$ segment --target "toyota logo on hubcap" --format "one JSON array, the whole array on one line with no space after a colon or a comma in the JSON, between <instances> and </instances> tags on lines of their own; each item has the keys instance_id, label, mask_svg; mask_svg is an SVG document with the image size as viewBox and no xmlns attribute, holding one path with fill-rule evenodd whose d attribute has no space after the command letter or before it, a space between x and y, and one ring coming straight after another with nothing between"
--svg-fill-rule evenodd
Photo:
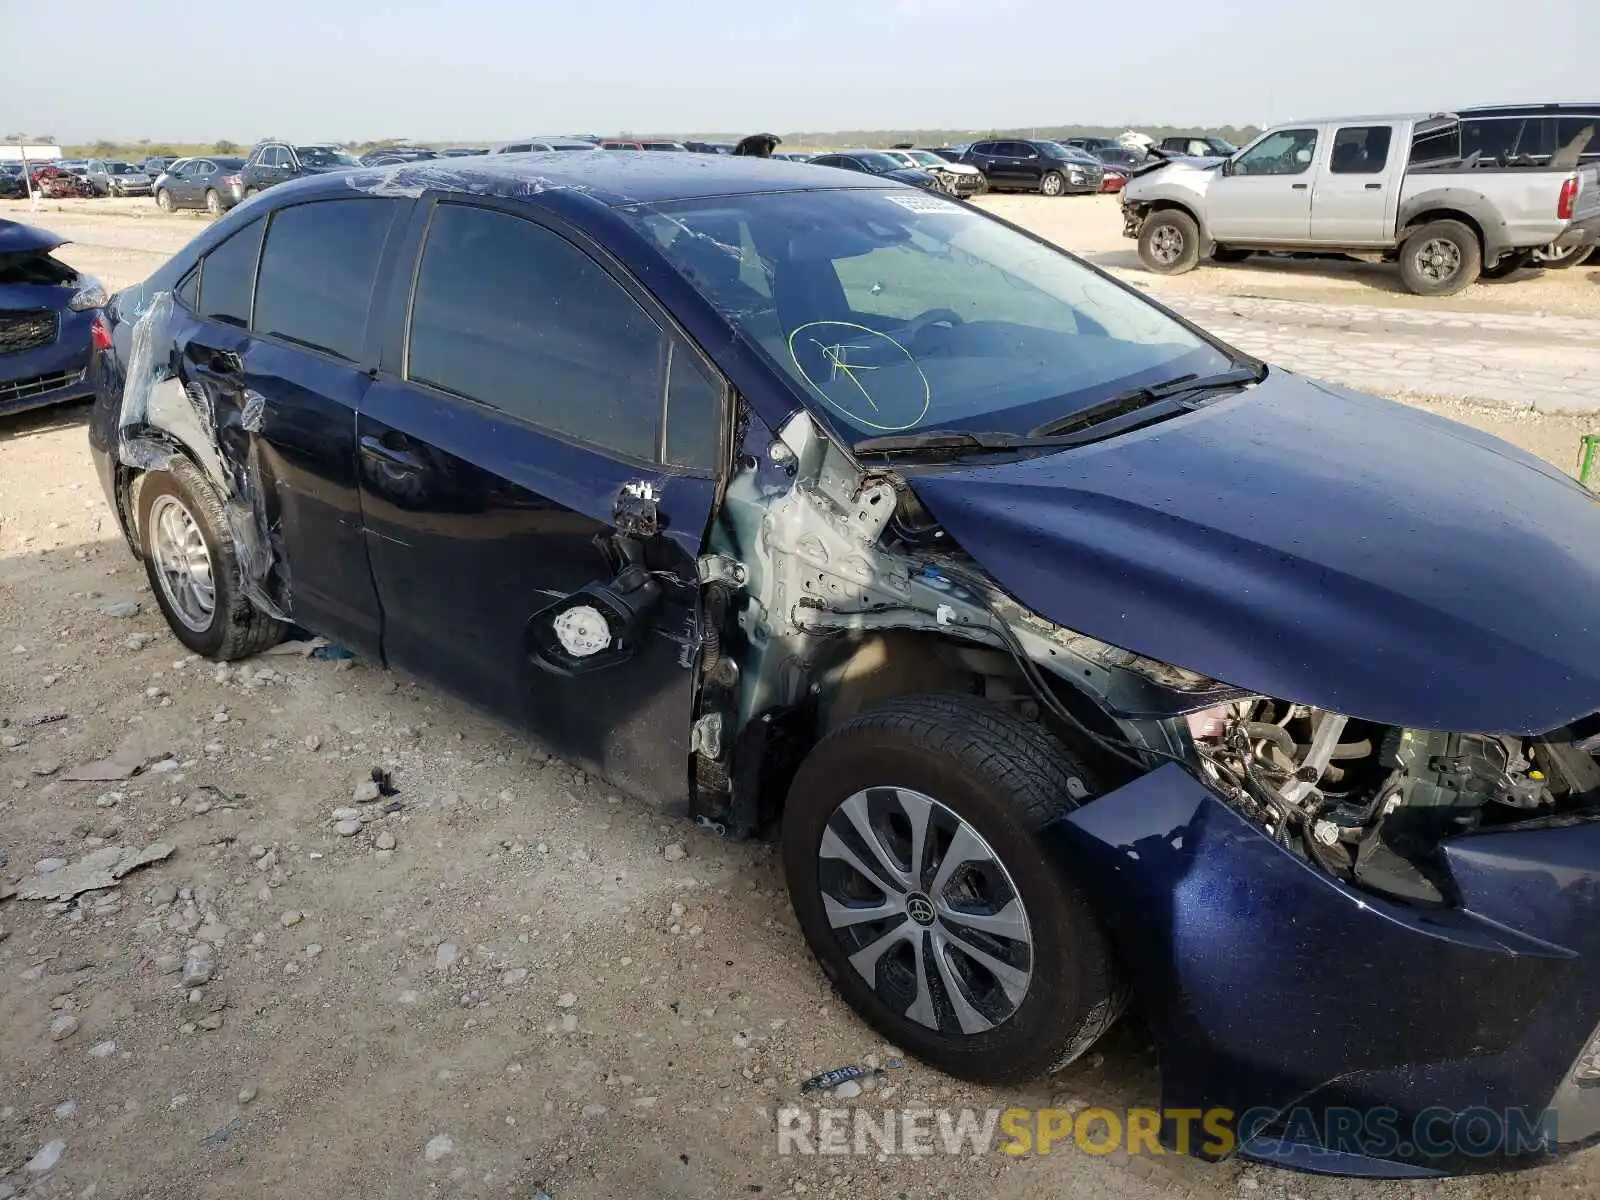
<instances>
[{"instance_id":1,"label":"toyota logo on hubcap","mask_svg":"<svg viewBox=\"0 0 1600 1200\"><path fill-rule=\"evenodd\" d=\"M919 893L913 893L908 899L906 905L906 911L913 921L922 926L931 926L935 918L935 909L931 902L926 896Z\"/></svg>"}]
</instances>

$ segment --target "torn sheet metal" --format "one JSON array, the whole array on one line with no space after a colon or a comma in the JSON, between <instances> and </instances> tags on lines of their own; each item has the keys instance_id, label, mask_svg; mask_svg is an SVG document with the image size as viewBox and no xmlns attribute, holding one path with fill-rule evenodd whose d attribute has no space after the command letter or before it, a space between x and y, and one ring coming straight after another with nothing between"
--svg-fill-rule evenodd
<instances>
[{"instance_id":1,"label":"torn sheet metal","mask_svg":"<svg viewBox=\"0 0 1600 1200\"><path fill-rule=\"evenodd\" d=\"M179 315L171 291L138 297L136 310L123 318L134 322L118 421L118 458L123 464L140 472L167 470L175 457L186 457L205 472L221 499L239 563L243 594L260 610L280 620L289 621L290 583L277 532L268 516L252 455L253 438L247 436L224 440L219 412L229 412L228 420L245 436L260 433L265 416L265 398L247 388L240 403L220 408L201 381L184 379L177 337Z\"/></svg>"},{"instance_id":2,"label":"torn sheet metal","mask_svg":"<svg viewBox=\"0 0 1600 1200\"><path fill-rule=\"evenodd\" d=\"M117 846L104 847L61 869L25 879L18 885L16 896L21 899L48 900L66 900L86 892L102 890L114 887L119 879L137 868L166 859L175 851L171 845L157 842L142 848Z\"/></svg>"}]
</instances>

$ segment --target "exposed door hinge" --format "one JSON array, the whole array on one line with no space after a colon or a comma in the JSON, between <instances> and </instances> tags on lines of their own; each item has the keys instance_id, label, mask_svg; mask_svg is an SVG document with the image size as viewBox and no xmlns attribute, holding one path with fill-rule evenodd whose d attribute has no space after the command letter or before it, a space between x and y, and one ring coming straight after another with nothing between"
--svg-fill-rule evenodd
<instances>
[{"instance_id":1,"label":"exposed door hinge","mask_svg":"<svg viewBox=\"0 0 1600 1200\"><path fill-rule=\"evenodd\" d=\"M702 584L720 583L736 589L744 586L748 580L748 571L744 564L728 556L712 554L699 557L697 568L698 578Z\"/></svg>"}]
</instances>

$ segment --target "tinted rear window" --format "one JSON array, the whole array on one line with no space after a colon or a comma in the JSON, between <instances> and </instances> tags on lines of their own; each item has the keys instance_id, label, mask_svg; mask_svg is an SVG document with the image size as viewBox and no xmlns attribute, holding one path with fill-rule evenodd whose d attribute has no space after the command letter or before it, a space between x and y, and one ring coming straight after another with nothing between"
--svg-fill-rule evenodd
<instances>
[{"instance_id":1,"label":"tinted rear window","mask_svg":"<svg viewBox=\"0 0 1600 1200\"><path fill-rule=\"evenodd\" d=\"M255 330L326 351L353 361L360 359L373 284L382 250L397 203L390 199L358 198L333 200L290 206L273 214L262 259L253 320Z\"/></svg>"},{"instance_id":2,"label":"tinted rear window","mask_svg":"<svg viewBox=\"0 0 1600 1200\"><path fill-rule=\"evenodd\" d=\"M218 245L205 256L201 275L200 304L201 315L234 325L245 326L249 324L252 290L264 223L261 219L256 219Z\"/></svg>"}]
</instances>

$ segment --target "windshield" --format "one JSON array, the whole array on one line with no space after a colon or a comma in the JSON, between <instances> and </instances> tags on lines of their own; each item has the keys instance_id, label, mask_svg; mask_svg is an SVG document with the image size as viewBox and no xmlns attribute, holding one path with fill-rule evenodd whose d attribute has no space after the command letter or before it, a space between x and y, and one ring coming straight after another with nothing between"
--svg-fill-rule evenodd
<instances>
[{"instance_id":1,"label":"windshield","mask_svg":"<svg viewBox=\"0 0 1600 1200\"><path fill-rule=\"evenodd\" d=\"M943 167L949 164L931 151L921 150L912 150L903 152L920 166L928 166Z\"/></svg>"},{"instance_id":2,"label":"windshield","mask_svg":"<svg viewBox=\"0 0 1600 1200\"><path fill-rule=\"evenodd\" d=\"M1209 138L1205 141L1218 155L1230 156L1236 153L1238 148L1226 140L1219 138Z\"/></svg>"},{"instance_id":3,"label":"windshield","mask_svg":"<svg viewBox=\"0 0 1600 1200\"><path fill-rule=\"evenodd\" d=\"M319 146L309 146L305 147L296 147L296 154L303 164L316 167L360 166L358 160L352 156L334 148Z\"/></svg>"},{"instance_id":4,"label":"windshield","mask_svg":"<svg viewBox=\"0 0 1600 1200\"><path fill-rule=\"evenodd\" d=\"M959 203L919 192L831 190L700 199L623 210L686 278L851 440L924 429L1024 432L1124 391L1188 374L1213 374L1232 365L1221 352L1141 298L1073 259Z\"/></svg>"},{"instance_id":5,"label":"windshield","mask_svg":"<svg viewBox=\"0 0 1600 1200\"><path fill-rule=\"evenodd\" d=\"M132 169L128 164L121 162L106 162L105 169L107 174L117 175L128 174L132 173Z\"/></svg>"},{"instance_id":6,"label":"windshield","mask_svg":"<svg viewBox=\"0 0 1600 1200\"><path fill-rule=\"evenodd\" d=\"M1079 148L1066 146L1053 142L1043 141L1036 143L1045 153L1055 157L1071 160L1078 160L1088 158L1087 152Z\"/></svg>"}]
</instances>

